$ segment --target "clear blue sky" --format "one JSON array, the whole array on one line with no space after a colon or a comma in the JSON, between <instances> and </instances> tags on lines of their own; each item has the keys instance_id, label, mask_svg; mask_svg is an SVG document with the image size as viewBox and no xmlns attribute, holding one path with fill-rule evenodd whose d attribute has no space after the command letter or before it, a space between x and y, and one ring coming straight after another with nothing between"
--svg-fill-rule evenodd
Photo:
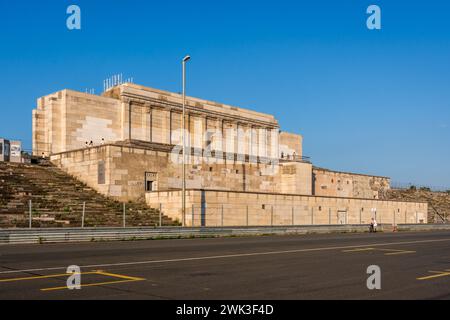
<instances>
[{"instance_id":1,"label":"clear blue sky","mask_svg":"<svg viewBox=\"0 0 450 320\"><path fill-rule=\"evenodd\" d=\"M31 113L38 97L66 88L81 90L94 87L98 94L102 89L103 79L116 72L134 77L137 83L171 91L180 91L180 59L188 52L192 57L188 72L188 94L194 96L275 114L283 130L304 135L304 154L312 157L315 165L334 169L390 176L396 181L450 187L450 44L450 1L383 1L379 0L303 1L154 1L134 0L12 1L0 0L0 92L1 96L0 136L22 139L27 149L31 147ZM66 8L71 4L80 5L82 12L82 31L69 31L66 27ZM378 4L382 10L382 31L371 31L366 28L366 8L371 4Z\"/></svg>"}]
</instances>

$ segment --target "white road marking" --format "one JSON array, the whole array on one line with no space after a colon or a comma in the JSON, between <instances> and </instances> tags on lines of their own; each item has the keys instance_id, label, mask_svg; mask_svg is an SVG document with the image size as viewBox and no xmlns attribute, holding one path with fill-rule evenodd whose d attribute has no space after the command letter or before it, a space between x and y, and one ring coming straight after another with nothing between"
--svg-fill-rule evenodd
<instances>
[{"instance_id":1,"label":"white road marking","mask_svg":"<svg viewBox=\"0 0 450 320\"><path fill-rule=\"evenodd\" d=\"M293 253L312 252L320 251L341 250L365 247L374 247L398 245L415 244L427 243L446 242L450 241L450 238L443 239L422 240L403 242L380 243L374 244L368 244L345 246L329 247L325 247L279 251L257 252L212 256L181 258L158 260L154 260L129 262L102 264L88 265L80 266L80 268L100 268L109 267L126 266L163 263L180 262L206 260L219 259L223 259L241 257L261 256ZM55 267L41 268L17 270L0 271L0 274L6 274L19 273L43 271L48 271L63 270L67 268L66 266L62 267Z\"/></svg>"}]
</instances>

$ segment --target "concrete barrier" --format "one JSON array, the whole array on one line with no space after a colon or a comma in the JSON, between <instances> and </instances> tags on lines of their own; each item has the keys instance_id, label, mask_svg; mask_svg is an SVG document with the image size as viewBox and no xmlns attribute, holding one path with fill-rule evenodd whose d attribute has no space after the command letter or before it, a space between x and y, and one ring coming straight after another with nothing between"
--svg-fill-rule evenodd
<instances>
[{"instance_id":1,"label":"concrete barrier","mask_svg":"<svg viewBox=\"0 0 450 320\"><path fill-rule=\"evenodd\" d=\"M91 228L43 229L6 229L0 230L0 244L28 244L70 242L109 241L150 240L165 239L190 238L246 236L277 235L327 233L357 233L368 232L368 226L364 225L304 225L302 226L247 227L199 228L163 227L159 228L142 227L138 228ZM424 224L420 225L413 224L409 225L398 225L397 231L419 231L450 230L450 224ZM394 231L392 225L382 225L378 227L378 231L390 232Z\"/></svg>"}]
</instances>

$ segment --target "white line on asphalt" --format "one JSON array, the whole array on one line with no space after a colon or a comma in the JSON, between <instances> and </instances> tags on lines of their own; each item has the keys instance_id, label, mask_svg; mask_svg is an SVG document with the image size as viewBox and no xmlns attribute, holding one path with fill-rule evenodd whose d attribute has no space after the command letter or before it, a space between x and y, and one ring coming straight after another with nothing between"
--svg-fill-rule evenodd
<instances>
[{"instance_id":1,"label":"white line on asphalt","mask_svg":"<svg viewBox=\"0 0 450 320\"><path fill-rule=\"evenodd\" d=\"M80 266L80 268L98 268L109 267L126 266L163 263L192 261L203 260L221 259L241 257L272 255L294 253L311 252L320 251L339 250L366 247L373 247L397 245L413 244L430 243L450 241L449 237L444 239L422 240L403 242L380 243L333 247L325 247L302 249L279 251L259 252L234 254L226 255L210 256L182 258L158 260L154 260L131 262L127 262L117 263L88 265ZM68 267L50 267L46 268L41 268L17 270L0 271L1 274L23 273L28 272L47 271L64 270Z\"/></svg>"}]
</instances>

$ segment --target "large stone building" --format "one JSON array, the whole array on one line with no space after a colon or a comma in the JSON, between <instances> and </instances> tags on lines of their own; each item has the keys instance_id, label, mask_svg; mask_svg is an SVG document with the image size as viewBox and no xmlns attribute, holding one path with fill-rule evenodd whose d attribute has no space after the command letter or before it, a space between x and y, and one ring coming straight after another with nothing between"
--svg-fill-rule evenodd
<instances>
[{"instance_id":1,"label":"large stone building","mask_svg":"<svg viewBox=\"0 0 450 320\"><path fill-rule=\"evenodd\" d=\"M187 175L188 203L194 214L181 218L182 149L181 145L182 111L182 97L177 94L127 83L113 87L99 96L68 90L64 90L38 99L38 106L33 112L33 154L49 156L52 162L105 195L121 201L144 200L151 206L161 207L167 215L194 225L222 225L306 223L367 223L373 215L384 216L383 222L426 222L427 204L421 203L391 202L378 200L380 194L389 188L390 178L340 172L314 167L309 159L303 156L302 136L281 131L277 120L271 115L195 98L187 97L185 124L187 140Z\"/></svg>"}]
</instances>

